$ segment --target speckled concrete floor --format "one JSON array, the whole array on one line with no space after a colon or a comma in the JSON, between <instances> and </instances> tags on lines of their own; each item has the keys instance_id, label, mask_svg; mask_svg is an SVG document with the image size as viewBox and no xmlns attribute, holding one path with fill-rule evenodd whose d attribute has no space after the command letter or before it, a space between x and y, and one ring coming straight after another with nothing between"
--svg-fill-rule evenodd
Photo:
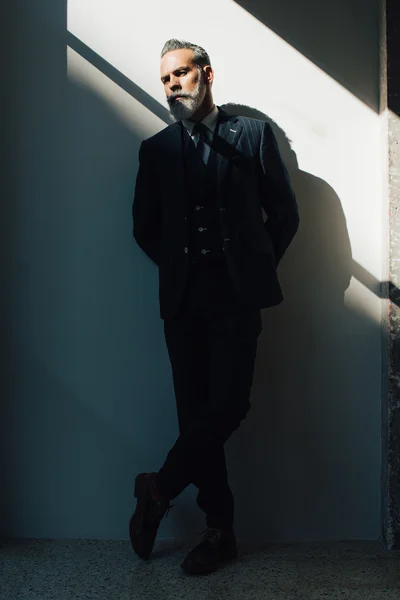
<instances>
[{"instance_id":1,"label":"speckled concrete floor","mask_svg":"<svg viewBox=\"0 0 400 600\"><path fill-rule=\"evenodd\" d=\"M135 556L128 541L17 541L2 542L0 549L0 600L140 600L144 599L161 600L332 600L400 600L400 553L388 553L377 543L354 543L299 545L276 545L262 548L241 547L239 560L210 576L190 577L181 572L179 565L188 548L188 544L174 545L158 542L151 562L143 562Z\"/></svg>"}]
</instances>

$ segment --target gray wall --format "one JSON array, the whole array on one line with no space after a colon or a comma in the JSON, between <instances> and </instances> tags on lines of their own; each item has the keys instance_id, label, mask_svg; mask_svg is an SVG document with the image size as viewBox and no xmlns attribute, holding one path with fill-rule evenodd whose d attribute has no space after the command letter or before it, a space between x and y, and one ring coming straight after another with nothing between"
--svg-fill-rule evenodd
<instances>
[{"instance_id":1,"label":"gray wall","mask_svg":"<svg viewBox=\"0 0 400 600\"><path fill-rule=\"evenodd\" d=\"M67 80L65 41L66 2L47 0L37 5L19 0L18 34L11 60L17 87L16 175L9 171L10 181L4 197L1 338L3 394L2 443L3 534L19 537L127 537L127 524L133 504L133 479L138 470L157 470L177 432L171 378L158 312L157 271L132 242L130 213L140 139L131 132L101 98ZM380 402L380 326L344 306L344 292L352 265L345 221L338 196L325 182L299 170L282 134L279 140L289 162L304 224L282 266L281 276L287 298L284 309L265 311L254 385L252 414L228 445L231 480L237 497L238 531L242 539L300 540L374 538L379 536ZM160 531L162 537L179 536L201 530L204 521L193 504L194 490L187 490ZM338 70L353 61L352 73L363 73L359 96L373 106L377 95L377 61L367 62L362 52L334 65ZM368 18L352 20L351 40L361 40L372 56L378 55L377 31L371 4ZM330 67L324 56L336 54L323 44L336 42L323 37L309 49ZM297 30L306 30L310 15L296 19ZM336 76L346 84L347 71ZM286 25L280 13L280 35Z\"/></svg>"},{"instance_id":2,"label":"gray wall","mask_svg":"<svg viewBox=\"0 0 400 600\"><path fill-rule=\"evenodd\" d=\"M378 110L379 102L379 75L378 28L380 0L327 0L323 2L316 0L303 0L299 2L291 0L234 0L242 7L345 87L374 110Z\"/></svg>"}]
</instances>

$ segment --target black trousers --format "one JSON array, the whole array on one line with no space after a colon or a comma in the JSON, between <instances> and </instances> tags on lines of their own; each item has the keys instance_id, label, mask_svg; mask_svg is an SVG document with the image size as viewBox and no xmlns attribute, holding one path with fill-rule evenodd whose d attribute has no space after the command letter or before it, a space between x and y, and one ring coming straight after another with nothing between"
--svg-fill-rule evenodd
<instances>
[{"instance_id":1,"label":"black trousers","mask_svg":"<svg viewBox=\"0 0 400 600\"><path fill-rule=\"evenodd\" d=\"M207 527L229 529L234 525L234 500L228 482L224 445L246 416L250 407L249 399L253 376L258 336L262 330L260 310L245 308L238 303L225 265L197 268L190 274L185 298L178 316L173 320L165 322L165 336L172 368L179 427L179 435L157 476L157 484L162 495L170 500L178 496L192 482L198 489L197 504L206 514Z\"/></svg>"}]
</instances>

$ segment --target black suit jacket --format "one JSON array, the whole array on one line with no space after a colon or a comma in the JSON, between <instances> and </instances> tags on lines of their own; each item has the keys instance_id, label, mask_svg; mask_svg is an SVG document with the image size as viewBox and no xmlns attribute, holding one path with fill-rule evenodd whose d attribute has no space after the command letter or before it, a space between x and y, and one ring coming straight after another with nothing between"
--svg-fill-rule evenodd
<instances>
[{"instance_id":1,"label":"black suit jacket","mask_svg":"<svg viewBox=\"0 0 400 600\"><path fill-rule=\"evenodd\" d=\"M264 121L230 115L220 110L218 133L214 137L212 146L217 155L218 200L223 234L222 244L233 283L243 303L251 307L263 308L279 304L283 298L276 269L298 228L299 220L297 205L286 168L282 160L270 125ZM176 315L185 288L188 269L188 237L187 200L183 164L184 146L192 141L181 123L175 123L142 143L139 153L139 165L133 207L133 232L135 240L142 249L159 267L160 312L163 319L170 319ZM262 208L268 216L264 222Z\"/></svg>"}]
</instances>

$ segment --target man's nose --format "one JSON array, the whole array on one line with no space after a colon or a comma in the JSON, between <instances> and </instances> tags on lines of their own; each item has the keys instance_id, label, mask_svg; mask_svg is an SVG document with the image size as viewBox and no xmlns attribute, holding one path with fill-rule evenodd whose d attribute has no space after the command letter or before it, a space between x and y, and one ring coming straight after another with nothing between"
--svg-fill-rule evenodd
<instances>
[{"instance_id":1,"label":"man's nose","mask_svg":"<svg viewBox=\"0 0 400 600\"><path fill-rule=\"evenodd\" d=\"M181 89L181 84L180 86L179 78L172 76L169 83L170 84L169 86L171 91L174 92L180 89Z\"/></svg>"}]
</instances>

